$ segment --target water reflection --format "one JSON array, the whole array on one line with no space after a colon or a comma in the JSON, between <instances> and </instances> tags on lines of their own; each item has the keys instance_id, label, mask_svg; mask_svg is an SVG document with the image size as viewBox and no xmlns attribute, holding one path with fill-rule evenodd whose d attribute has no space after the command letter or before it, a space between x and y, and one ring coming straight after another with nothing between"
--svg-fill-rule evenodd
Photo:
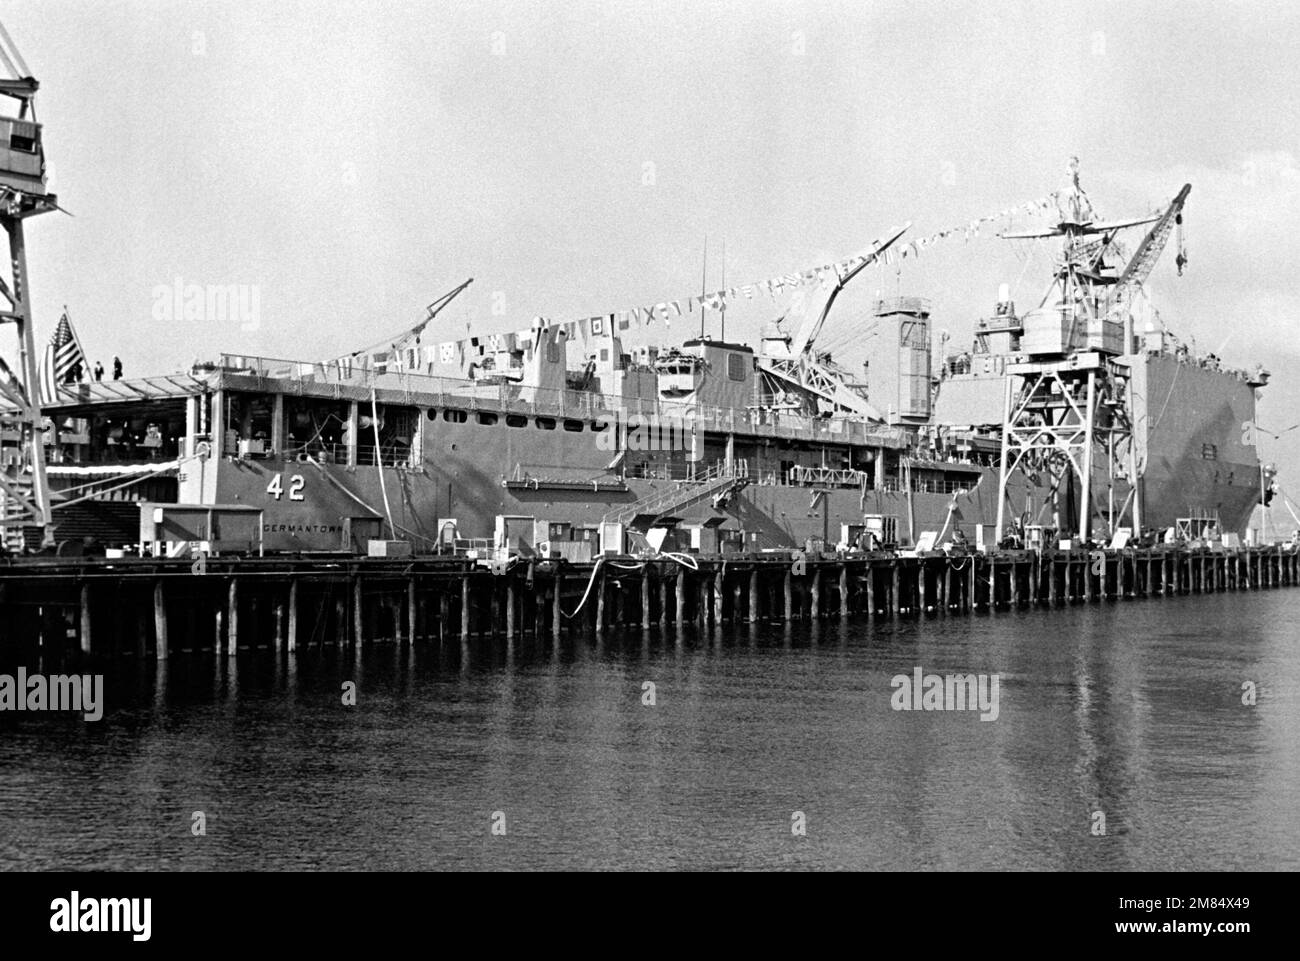
<instances>
[{"instance_id":1,"label":"water reflection","mask_svg":"<svg viewBox=\"0 0 1300 961\"><path fill-rule=\"evenodd\" d=\"M96 725L62 714L0 713L0 866L33 868L551 868L556 867L1181 869L1300 868L1300 828L1291 812L1300 772L1293 748L1300 730L1300 679L1288 626L1300 611L1300 593L1279 592L912 621L662 626L552 640L548 633L412 644L313 645L296 652L189 653L162 662L104 661L106 717ZM899 712L890 708L890 678L918 668L931 673L998 673L1002 682L999 718L985 723L973 712ZM1259 704L1243 705L1240 686L1248 679L1259 685ZM503 812L508 834L491 836L491 813ZM789 831L794 811L807 819L807 837ZM206 834L193 834L195 812L204 814ZM355 684L356 705L344 703L347 683Z\"/></svg>"}]
</instances>

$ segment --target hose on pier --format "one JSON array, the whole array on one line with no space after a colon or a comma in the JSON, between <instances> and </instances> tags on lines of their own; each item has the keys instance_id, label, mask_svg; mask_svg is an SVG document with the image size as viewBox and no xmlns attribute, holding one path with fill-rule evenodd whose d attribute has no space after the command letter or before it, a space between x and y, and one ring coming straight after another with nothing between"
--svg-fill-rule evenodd
<instances>
[{"instance_id":1,"label":"hose on pier","mask_svg":"<svg viewBox=\"0 0 1300 961\"><path fill-rule=\"evenodd\" d=\"M684 567L697 572L700 564L690 555L677 552L656 552L655 554L636 564L622 564L613 561L609 561L603 556L598 558L593 568L583 595L578 605L571 614L560 611L566 619L573 619L581 612L588 600L600 569L606 564L610 566L625 570L641 570L650 562L665 559L673 561ZM560 603L557 596L556 604Z\"/></svg>"}]
</instances>

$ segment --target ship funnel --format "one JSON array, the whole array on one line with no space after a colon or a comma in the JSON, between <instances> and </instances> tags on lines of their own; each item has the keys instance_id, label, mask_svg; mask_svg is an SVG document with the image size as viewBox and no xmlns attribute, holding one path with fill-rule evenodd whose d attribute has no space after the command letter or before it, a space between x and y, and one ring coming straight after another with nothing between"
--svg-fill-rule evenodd
<instances>
[{"instance_id":1,"label":"ship funnel","mask_svg":"<svg viewBox=\"0 0 1300 961\"><path fill-rule=\"evenodd\" d=\"M1007 303L1010 299L1010 286L1006 283L1002 283L999 287L997 301L999 303Z\"/></svg>"}]
</instances>

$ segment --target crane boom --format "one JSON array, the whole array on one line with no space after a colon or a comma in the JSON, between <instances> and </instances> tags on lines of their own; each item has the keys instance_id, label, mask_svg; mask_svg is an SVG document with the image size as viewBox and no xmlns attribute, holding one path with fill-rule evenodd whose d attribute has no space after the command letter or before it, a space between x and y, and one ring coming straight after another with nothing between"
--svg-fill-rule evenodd
<instances>
[{"instance_id":1,"label":"crane boom","mask_svg":"<svg viewBox=\"0 0 1300 961\"><path fill-rule=\"evenodd\" d=\"M790 356L797 357L812 347L820 333L837 295L849 281L868 265L874 262L911 226L910 222L894 232L870 252L860 264L846 273L831 287L810 292L807 298L791 312L803 313L802 321L790 344Z\"/></svg>"},{"instance_id":2,"label":"crane boom","mask_svg":"<svg viewBox=\"0 0 1300 961\"><path fill-rule=\"evenodd\" d=\"M1145 283L1161 254L1175 225L1179 221L1183 207L1191 189L1191 184L1185 184L1168 208L1151 229L1141 243L1115 284L1110 295L1109 312L1113 319L1124 319L1133 294Z\"/></svg>"},{"instance_id":3,"label":"crane boom","mask_svg":"<svg viewBox=\"0 0 1300 961\"><path fill-rule=\"evenodd\" d=\"M378 348L403 345L421 333L440 311L473 283L473 277L464 282L438 298L426 307L426 317L415 326L402 331L393 336L379 341L346 355L352 357L368 353Z\"/></svg>"}]
</instances>

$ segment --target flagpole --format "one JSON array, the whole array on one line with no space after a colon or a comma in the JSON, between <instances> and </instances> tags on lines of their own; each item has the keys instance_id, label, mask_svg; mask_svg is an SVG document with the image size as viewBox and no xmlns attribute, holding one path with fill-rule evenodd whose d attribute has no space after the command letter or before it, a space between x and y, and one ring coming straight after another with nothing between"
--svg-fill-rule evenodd
<instances>
[{"instance_id":1,"label":"flagpole","mask_svg":"<svg viewBox=\"0 0 1300 961\"><path fill-rule=\"evenodd\" d=\"M47 344L42 355L40 370L40 377L36 387L37 394L41 398L43 406L55 403L57 399L57 386L54 371L54 348L52 344Z\"/></svg>"},{"instance_id":2,"label":"flagpole","mask_svg":"<svg viewBox=\"0 0 1300 961\"><path fill-rule=\"evenodd\" d=\"M63 316L68 317L68 325L73 339L81 356L83 367L83 372L88 383L91 380L93 375L89 365L89 359L72 322L70 316L66 303L63 307Z\"/></svg>"},{"instance_id":3,"label":"flagpole","mask_svg":"<svg viewBox=\"0 0 1300 961\"><path fill-rule=\"evenodd\" d=\"M704 240L703 257L702 280L701 288L700 309L701 321L700 338L703 339L705 335L705 305L704 300L707 284L707 236L706 234Z\"/></svg>"}]
</instances>

